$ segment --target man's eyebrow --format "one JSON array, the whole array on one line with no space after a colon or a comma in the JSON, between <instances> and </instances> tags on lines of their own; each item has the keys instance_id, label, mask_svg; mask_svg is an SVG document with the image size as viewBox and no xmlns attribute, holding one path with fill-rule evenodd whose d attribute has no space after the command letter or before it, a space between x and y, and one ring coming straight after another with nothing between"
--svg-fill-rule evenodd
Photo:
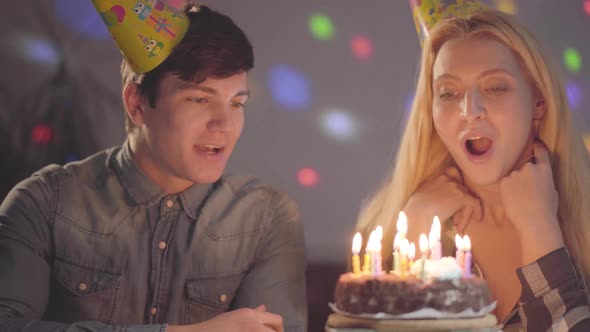
<instances>
[{"instance_id":1,"label":"man's eyebrow","mask_svg":"<svg viewBox=\"0 0 590 332\"><path fill-rule=\"evenodd\" d=\"M183 82L179 84L178 88L181 90L197 90L213 95L218 95L219 93L216 89L203 85L196 84L191 82ZM235 94L234 97L244 96L249 97L250 97L251 93L249 89L245 89L247 90L242 90Z\"/></svg>"}]
</instances>

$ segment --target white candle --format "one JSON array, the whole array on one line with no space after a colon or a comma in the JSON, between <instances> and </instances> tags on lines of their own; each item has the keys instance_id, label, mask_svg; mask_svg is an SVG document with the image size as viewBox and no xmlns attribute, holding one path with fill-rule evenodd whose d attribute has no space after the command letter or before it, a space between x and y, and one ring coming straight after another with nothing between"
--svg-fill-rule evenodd
<instances>
[{"instance_id":1,"label":"white candle","mask_svg":"<svg viewBox=\"0 0 590 332\"><path fill-rule=\"evenodd\" d=\"M369 271L374 275L380 275L382 270L381 265L381 242L379 239L379 234L376 230L371 232L367 246L367 250L370 255L370 267Z\"/></svg>"},{"instance_id":2,"label":"white candle","mask_svg":"<svg viewBox=\"0 0 590 332\"><path fill-rule=\"evenodd\" d=\"M431 252L431 260L437 260L441 259L442 255L441 236L441 224L439 219L436 215L433 219L433 221L429 235L429 241Z\"/></svg>"},{"instance_id":3,"label":"white candle","mask_svg":"<svg viewBox=\"0 0 590 332\"><path fill-rule=\"evenodd\" d=\"M424 280L424 273L425 261L427 254L429 246L428 239L425 234L421 234L419 238L419 245L421 253L421 267L420 278Z\"/></svg>"}]
</instances>

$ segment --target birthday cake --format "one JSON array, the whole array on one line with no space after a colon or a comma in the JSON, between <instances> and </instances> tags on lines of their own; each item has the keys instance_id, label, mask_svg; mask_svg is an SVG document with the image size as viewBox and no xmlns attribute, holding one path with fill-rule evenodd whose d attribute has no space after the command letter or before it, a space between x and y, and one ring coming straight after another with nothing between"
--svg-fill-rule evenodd
<instances>
[{"instance_id":1,"label":"birthday cake","mask_svg":"<svg viewBox=\"0 0 590 332\"><path fill-rule=\"evenodd\" d=\"M390 273L383 273L379 275L346 273L340 276L335 289L335 305L339 311L351 314L373 314L382 313L394 315L399 315L415 312L421 309L429 308L444 313L459 313L470 309L474 312L478 312L492 304L489 289L485 281L476 277L464 277L460 267L454 257L445 257L437 261L426 260L423 265L420 260L412 264L408 274L403 276Z\"/></svg>"}]
</instances>

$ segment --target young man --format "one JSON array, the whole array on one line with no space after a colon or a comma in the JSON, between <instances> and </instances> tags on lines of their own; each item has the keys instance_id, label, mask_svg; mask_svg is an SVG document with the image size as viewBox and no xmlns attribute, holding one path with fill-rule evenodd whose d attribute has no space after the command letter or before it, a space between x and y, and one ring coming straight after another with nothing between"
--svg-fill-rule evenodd
<instances>
[{"instance_id":1,"label":"young man","mask_svg":"<svg viewBox=\"0 0 590 332\"><path fill-rule=\"evenodd\" d=\"M134 74L125 61L122 66L123 92L128 138L122 146L100 152L82 161L60 166L51 164L19 184L8 195L0 207L0 331L234 331L302 331L306 329L305 268L303 233L296 206L287 196L251 177L221 175L242 130L245 104L249 94L246 74L253 66L252 47L244 33L228 17L204 7L186 11L191 24L183 40L161 65L143 75Z\"/></svg>"}]
</instances>

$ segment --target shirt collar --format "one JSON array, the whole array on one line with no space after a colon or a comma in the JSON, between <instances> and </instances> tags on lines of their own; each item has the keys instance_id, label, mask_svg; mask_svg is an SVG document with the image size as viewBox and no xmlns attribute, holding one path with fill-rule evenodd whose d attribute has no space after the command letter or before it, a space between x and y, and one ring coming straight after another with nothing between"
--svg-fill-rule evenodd
<instances>
[{"instance_id":1,"label":"shirt collar","mask_svg":"<svg viewBox=\"0 0 590 332\"><path fill-rule=\"evenodd\" d=\"M194 184L182 192L175 195L168 195L141 170L135 160L130 149L128 140L123 144L119 149L114 152L114 157L111 162L111 166L116 172L120 182L135 203L146 207L150 207L165 198L170 198L174 196L178 196L181 202L182 207L186 214L193 219L197 218L199 210L215 184Z\"/></svg>"}]
</instances>

